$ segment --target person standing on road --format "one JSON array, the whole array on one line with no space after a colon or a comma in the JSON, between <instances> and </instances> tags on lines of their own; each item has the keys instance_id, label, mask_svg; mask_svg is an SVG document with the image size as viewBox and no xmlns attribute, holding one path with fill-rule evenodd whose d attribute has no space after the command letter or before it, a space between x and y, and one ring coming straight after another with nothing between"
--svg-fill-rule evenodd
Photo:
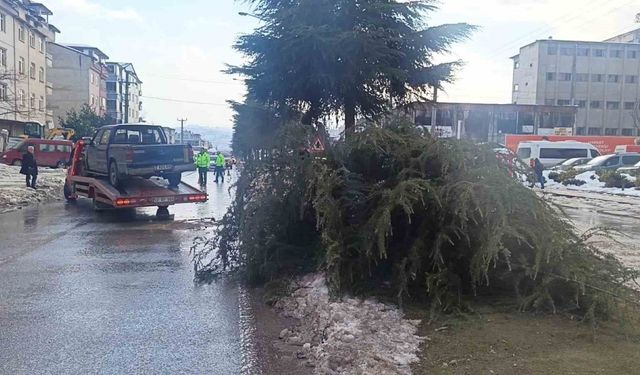
<instances>
[{"instance_id":1,"label":"person standing on road","mask_svg":"<svg viewBox=\"0 0 640 375\"><path fill-rule=\"evenodd\" d=\"M538 158L536 158L534 162L534 166L533 166L536 178L536 182L540 183L542 189L544 190L544 175L543 177L544 166ZM535 186L535 181L534 184Z\"/></svg>"},{"instance_id":2,"label":"person standing on road","mask_svg":"<svg viewBox=\"0 0 640 375\"><path fill-rule=\"evenodd\" d=\"M219 183L219 178L221 178L221 182L224 183L224 174L226 166L226 161L224 155L219 150L215 161L216 171L216 183Z\"/></svg>"},{"instance_id":3,"label":"person standing on road","mask_svg":"<svg viewBox=\"0 0 640 375\"><path fill-rule=\"evenodd\" d=\"M209 154L207 149L203 148L196 156L196 165L198 170L199 176L199 184L202 186L206 186L207 182L207 176L208 172L211 162L211 158Z\"/></svg>"},{"instance_id":4,"label":"person standing on road","mask_svg":"<svg viewBox=\"0 0 640 375\"><path fill-rule=\"evenodd\" d=\"M21 168L20 173L26 175L26 186L31 188L36 189L36 182L38 173L37 162L35 158L34 151L35 151L34 146L28 146L27 152L22 155L22 164Z\"/></svg>"}]
</instances>

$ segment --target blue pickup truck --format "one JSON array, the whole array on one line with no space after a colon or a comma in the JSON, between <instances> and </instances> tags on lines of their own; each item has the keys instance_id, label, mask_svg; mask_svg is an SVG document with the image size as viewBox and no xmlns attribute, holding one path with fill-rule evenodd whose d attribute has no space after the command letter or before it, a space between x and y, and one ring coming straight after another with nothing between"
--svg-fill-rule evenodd
<instances>
[{"instance_id":1,"label":"blue pickup truck","mask_svg":"<svg viewBox=\"0 0 640 375\"><path fill-rule=\"evenodd\" d=\"M167 137L162 127L143 124L122 124L105 126L98 129L95 135L86 148L84 159L85 163L84 168L87 176L107 176L111 185L118 188L127 178L133 176L147 178L157 176L168 179L170 186L177 186L181 181L181 176L183 172L196 170L193 160L193 149L188 145L179 145L169 144Z\"/></svg>"}]
</instances>

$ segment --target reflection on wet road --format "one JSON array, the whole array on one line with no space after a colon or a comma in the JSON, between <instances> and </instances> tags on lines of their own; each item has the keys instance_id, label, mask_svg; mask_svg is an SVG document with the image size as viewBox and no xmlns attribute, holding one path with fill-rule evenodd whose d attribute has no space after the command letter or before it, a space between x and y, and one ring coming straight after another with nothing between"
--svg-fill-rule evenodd
<instances>
[{"instance_id":1,"label":"reflection on wet road","mask_svg":"<svg viewBox=\"0 0 640 375\"><path fill-rule=\"evenodd\" d=\"M238 316L238 286L230 281L201 286L195 285L188 253L192 240L200 231L183 222L187 219L221 217L230 201L229 183L218 187L210 180L208 203L170 208L177 218L174 222L149 221L156 209L140 210L136 216L126 213L94 214L88 200L72 205L56 203L0 215L0 374L86 374L159 373L238 374L242 365ZM193 175L186 179L193 182Z\"/></svg>"}]
</instances>

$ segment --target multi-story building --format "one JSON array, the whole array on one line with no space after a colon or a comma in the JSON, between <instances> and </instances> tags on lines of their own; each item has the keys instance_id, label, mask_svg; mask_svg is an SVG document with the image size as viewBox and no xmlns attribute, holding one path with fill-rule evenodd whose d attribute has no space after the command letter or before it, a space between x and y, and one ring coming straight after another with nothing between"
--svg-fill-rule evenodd
<instances>
[{"instance_id":1,"label":"multi-story building","mask_svg":"<svg viewBox=\"0 0 640 375\"><path fill-rule=\"evenodd\" d=\"M519 54L513 57L513 76L512 99L514 104L524 104L574 106L578 108L575 127L575 133L579 135L637 135L633 117L638 110L640 100L640 29L613 38L604 42L550 40L539 40L521 48Z\"/></svg>"},{"instance_id":2,"label":"multi-story building","mask_svg":"<svg viewBox=\"0 0 640 375\"><path fill-rule=\"evenodd\" d=\"M126 63L108 62L107 65L108 74L107 79L107 114L118 123L124 123L143 122L142 115L142 102L140 98L142 94L141 89L142 83L131 63Z\"/></svg>"},{"instance_id":3,"label":"multi-story building","mask_svg":"<svg viewBox=\"0 0 640 375\"><path fill-rule=\"evenodd\" d=\"M52 91L52 86L47 80L47 70L51 63L50 57L47 52L47 42L55 41L55 37L59 30L49 23L49 17L53 14L45 5L27 0L0 0L0 129L6 129L10 136L17 136L25 133L26 128L33 128L35 123L50 129L53 125L53 115L47 111L47 100Z\"/></svg>"},{"instance_id":4,"label":"multi-story building","mask_svg":"<svg viewBox=\"0 0 640 375\"><path fill-rule=\"evenodd\" d=\"M105 63L108 56L99 49L95 47L80 45L66 45L50 42L47 47L52 57L52 66L49 70L48 75L54 89L47 106L53 113L55 123L66 116L69 111L78 111L85 105L89 105L94 112L101 116L106 115L106 87L107 69Z\"/></svg>"}]
</instances>

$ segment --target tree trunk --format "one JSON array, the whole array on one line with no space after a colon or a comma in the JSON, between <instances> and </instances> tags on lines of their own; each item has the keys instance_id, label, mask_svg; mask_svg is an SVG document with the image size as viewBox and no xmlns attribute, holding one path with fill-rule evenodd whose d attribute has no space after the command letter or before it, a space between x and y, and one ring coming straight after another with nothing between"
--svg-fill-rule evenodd
<instances>
[{"instance_id":1,"label":"tree trunk","mask_svg":"<svg viewBox=\"0 0 640 375\"><path fill-rule=\"evenodd\" d=\"M355 129L356 117L356 110L355 105L354 103L350 101L346 101L345 104L345 134L352 133L353 133Z\"/></svg>"}]
</instances>

